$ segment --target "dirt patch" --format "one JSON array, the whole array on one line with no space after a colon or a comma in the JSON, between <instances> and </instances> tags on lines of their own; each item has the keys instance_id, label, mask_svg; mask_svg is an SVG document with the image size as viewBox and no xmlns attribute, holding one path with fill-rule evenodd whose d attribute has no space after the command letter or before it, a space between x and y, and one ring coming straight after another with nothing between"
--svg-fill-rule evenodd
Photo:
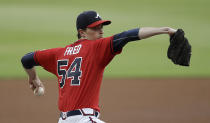
<instances>
[{"instance_id":1,"label":"dirt patch","mask_svg":"<svg viewBox=\"0 0 210 123\"><path fill-rule=\"evenodd\" d=\"M101 119L109 123L210 123L210 79L105 79L102 84L100 101L101 113ZM56 80L43 80L46 88L47 94L43 97L35 97L28 86L27 80L0 80L0 95L1 99L0 112L0 123L57 123L59 115L59 112L57 107L58 89Z\"/></svg>"}]
</instances>

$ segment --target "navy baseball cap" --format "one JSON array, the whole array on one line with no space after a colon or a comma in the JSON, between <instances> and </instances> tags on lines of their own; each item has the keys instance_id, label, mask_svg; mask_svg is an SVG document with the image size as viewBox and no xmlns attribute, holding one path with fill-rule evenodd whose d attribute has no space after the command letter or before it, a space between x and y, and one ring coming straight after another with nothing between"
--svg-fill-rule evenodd
<instances>
[{"instance_id":1,"label":"navy baseball cap","mask_svg":"<svg viewBox=\"0 0 210 123\"><path fill-rule=\"evenodd\" d=\"M76 27L77 25L77 30L81 29L90 28L94 27L100 24L104 25L108 25L112 23L111 22L110 20L102 20L102 19L97 12L93 11L84 11L84 12L80 14L77 18Z\"/></svg>"}]
</instances>

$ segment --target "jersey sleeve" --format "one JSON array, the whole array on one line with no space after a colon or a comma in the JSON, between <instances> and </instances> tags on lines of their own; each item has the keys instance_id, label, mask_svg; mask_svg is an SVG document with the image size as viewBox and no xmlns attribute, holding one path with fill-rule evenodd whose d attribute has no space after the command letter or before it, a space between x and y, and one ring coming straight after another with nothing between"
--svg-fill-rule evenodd
<instances>
[{"instance_id":1,"label":"jersey sleeve","mask_svg":"<svg viewBox=\"0 0 210 123\"><path fill-rule=\"evenodd\" d=\"M35 53L34 58L36 63L43 67L43 68L49 72L50 72L56 75L56 53L59 48L52 48L54 49L50 49L35 51Z\"/></svg>"},{"instance_id":2,"label":"jersey sleeve","mask_svg":"<svg viewBox=\"0 0 210 123\"><path fill-rule=\"evenodd\" d=\"M123 33L119 33L115 35L114 34L113 41L113 48L114 52L118 52L119 51L129 42L133 41L140 40L139 35L139 28L135 28L137 29L132 29L127 31L121 32Z\"/></svg>"},{"instance_id":3,"label":"jersey sleeve","mask_svg":"<svg viewBox=\"0 0 210 123\"><path fill-rule=\"evenodd\" d=\"M104 38L103 38L96 41L97 45L96 49L97 59L101 64L101 65L106 66L114 57L116 55L121 53L122 49L117 52L114 52L113 47L113 36L110 37Z\"/></svg>"}]
</instances>

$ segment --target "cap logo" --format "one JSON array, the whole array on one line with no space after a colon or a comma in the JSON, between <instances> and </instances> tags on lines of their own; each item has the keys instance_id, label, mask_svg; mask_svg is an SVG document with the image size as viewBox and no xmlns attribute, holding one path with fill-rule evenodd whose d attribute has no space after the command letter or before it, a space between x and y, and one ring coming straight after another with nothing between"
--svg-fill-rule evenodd
<instances>
[{"instance_id":1,"label":"cap logo","mask_svg":"<svg viewBox=\"0 0 210 123\"><path fill-rule=\"evenodd\" d=\"M95 18L100 18L100 14L99 16L98 12Z\"/></svg>"}]
</instances>

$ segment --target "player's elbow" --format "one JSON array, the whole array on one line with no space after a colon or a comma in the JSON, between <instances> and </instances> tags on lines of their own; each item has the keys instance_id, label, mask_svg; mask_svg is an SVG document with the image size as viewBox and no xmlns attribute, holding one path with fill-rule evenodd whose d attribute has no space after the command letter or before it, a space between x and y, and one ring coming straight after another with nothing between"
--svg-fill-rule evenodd
<instances>
[{"instance_id":1,"label":"player's elbow","mask_svg":"<svg viewBox=\"0 0 210 123\"><path fill-rule=\"evenodd\" d=\"M36 63L33 57L34 55L34 53L29 53L25 55L21 58L21 60L22 66L26 69L30 69L34 67L36 64Z\"/></svg>"},{"instance_id":2,"label":"player's elbow","mask_svg":"<svg viewBox=\"0 0 210 123\"><path fill-rule=\"evenodd\" d=\"M31 69L32 67L30 64L30 63L28 58L25 54L21 59L22 66L26 69Z\"/></svg>"}]
</instances>

